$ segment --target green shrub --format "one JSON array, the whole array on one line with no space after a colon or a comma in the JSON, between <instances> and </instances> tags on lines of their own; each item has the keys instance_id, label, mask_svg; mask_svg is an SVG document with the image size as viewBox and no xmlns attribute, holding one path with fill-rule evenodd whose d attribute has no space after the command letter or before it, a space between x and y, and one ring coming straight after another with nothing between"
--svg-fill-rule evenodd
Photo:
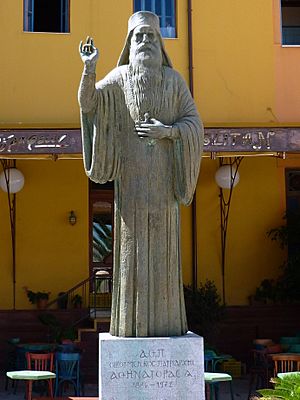
<instances>
[{"instance_id":1,"label":"green shrub","mask_svg":"<svg viewBox=\"0 0 300 400\"><path fill-rule=\"evenodd\" d=\"M263 396L258 399L261 400L300 400L300 372L291 373L283 374L277 378L272 378L271 382L275 383L274 389L267 389L257 390Z\"/></svg>"},{"instance_id":2,"label":"green shrub","mask_svg":"<svg viewBox=\"0 0 300 400\"><path fill-rule=\"evenodd\" d=\"M220 320L223 314L224 308L222 304L221 299L214 281L207 280L203 285L203 283L194 291L192 287L188 286L184 288L185 295L186 309L189 328L193 330L196 334L202 335L205 339L210 338L213 336L217 328L217 324Z\"/></svg>"}]
</instances>

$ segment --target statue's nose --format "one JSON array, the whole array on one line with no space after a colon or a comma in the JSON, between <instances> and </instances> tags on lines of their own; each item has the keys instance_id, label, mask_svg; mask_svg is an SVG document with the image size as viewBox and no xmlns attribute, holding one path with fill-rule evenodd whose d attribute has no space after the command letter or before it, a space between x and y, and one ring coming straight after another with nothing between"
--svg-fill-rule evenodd
<instances>
[{"instance_id":1,"label":"statue's nose","mask_svg":"<svg viewBox=\"0 0 300 400\"><path fill-rule=\"evenodd\" d=\"M150 42L149 38L147 34L144 34L143 37L143 42L146 43Z\"/></svg>"}]
</instances>

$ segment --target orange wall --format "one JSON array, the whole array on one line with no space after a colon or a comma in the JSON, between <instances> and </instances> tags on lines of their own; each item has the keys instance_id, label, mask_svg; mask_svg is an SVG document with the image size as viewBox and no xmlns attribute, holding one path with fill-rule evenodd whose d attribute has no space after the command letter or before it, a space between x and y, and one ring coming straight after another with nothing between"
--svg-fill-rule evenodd
<instances>
[{"instance_id":1,"label":"orange wall","mask_svg":"<svg viewBox=\"0 0 300 400\"><path fill-rule=\"evenodd\" d=\"M193 1L194 51L195 97L206 126L244 126L255 125L260 126L273 122L273 117L270 110L274 109L274 61L272 0L248 0L242 2L238 0L230 0L215 2L204 0Z\"/></svg>"},{"instance_id":2,"label":"orange wall","mask_svg":"<svg viewBox=\"0 0 300 400\"><path fill-rule=\"evenodd\" d=\"M96 0L77 0L71 2L70 24L72 32L64 34L23 32L23 0L0 0L0 45L2 49L12 46L14 50L7 52L1 65L0 128L45 127L78 127L80 122L77 98L77 92L82 70L82 64L78 52L79 42L89 35L94 37L95 45L100 49L100 58L97 69L98 80L115 67L126 37L128 17L132 14L133 0L112 0L108 2ZM176 67L187 78L187 34L186 1L180 1L178 5L178 39L166 39L166 46Z\"/></svg>"},{"instance_id":3,"label":"orange wall","mask_svg":"<svg viewBox=\"0 0 300 400\"><path fill-rule=\"evenodd\" d=\"M26 286L33 291L51 291L51 299L55 298L59 292L67 290L88 276L88 181L83 171L82 160L48 161L26 161L17 161L17 167L23 172L25 179L25 186L16 196L16 308L24 308L31 307L22 288ZM1 190L0 195L1 208L0 251L1 256L0 309L12 307L12 269L8 214L5 194ZM68 214L73 209L77 216L77 225L71 226L68 221Z\"/></svg>"},{"instance_id":4,"label":"orange wall","mask_svg":"<svg viewBox=\"0 0 300 400\"><path fill-rule=\"evenodd\" d=\"M255 289L264 278L272 278L278 276L280 272L279 267L286 254L279 248L278 244L270 241L265 233L270 229L282 225L285 206L285 202L280 188L284 185L284 169L278 166L276 158L267 157L255 158L250 157L243 159L239 169L240 181L234 189L230 209L227 237L227 245L225 271L226 304L246 304L248 296L254 293ZM199 272L199 280L211 279L215 281L221 293L222 291L221 253L220 236L220 214L219 191L214 179L214 175L219 166L218 161L205 159L201 170L197 194L198 224ZM225 199L228 199L228 191L224 189ZM296 164L300 166L299 158Z\"/></svg>"}]
</instances>

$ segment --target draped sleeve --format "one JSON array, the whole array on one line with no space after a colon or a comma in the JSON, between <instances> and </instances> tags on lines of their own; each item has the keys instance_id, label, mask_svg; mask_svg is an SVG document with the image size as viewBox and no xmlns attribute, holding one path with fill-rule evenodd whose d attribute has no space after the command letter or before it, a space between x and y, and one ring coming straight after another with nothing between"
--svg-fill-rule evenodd
<instances>
[{"instance_id":1,"label":"draped sleeve","mask_svg":"<svg viewBox=\"0 0 300 400\"><path fill-rule=\"evenodd\" d=\"M177 130L177 138L174 142L174 161L175 177L174 175L175 196L177 200L185 205L189 205L192 201L194 192L196 188L200 168L203 145L204 129L193 99L182 77L177 73L177 84L178 90L177 94L178 116L172 126Z\"/></svg>"},{"instance_id":2,"label":"draped sleeve","mask_svg":"<svg viewBox=\"0 0 300 400\"><path fill-rule=\"evenodd\" d=\"M122 94L119 86L113 78L115 71L112 71L106 78L96 84L92 77L87 75L83 75L79 90L79 100L81 121L82 141L84 168L88 177L95 182L102 183L116 179L120 173L120 147L118 138L121 128L121 122L120 109L122 102Z\"/></svg>"}]
</instances>

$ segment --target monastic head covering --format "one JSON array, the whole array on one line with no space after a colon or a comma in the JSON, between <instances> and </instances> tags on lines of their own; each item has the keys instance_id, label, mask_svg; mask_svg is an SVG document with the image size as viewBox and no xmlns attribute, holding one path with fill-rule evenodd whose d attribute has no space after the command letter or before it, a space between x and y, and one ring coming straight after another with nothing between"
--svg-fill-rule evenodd
<instances>
[{"instance_id":1,"label":"monastic head covering","mask_svg":"<svg viewBox=\"0 0 300 400\"><path fill-rule=\"evenodd\" d=\"M129 64L130 40L131 34L136 27L141 26L149 26L153 28L158 34L161 46L162 54L162 64L172 68L172 64L166 52L162 39L160 31L159 20L158 16L152 12L146 11L140 11L135 13L129 18L128 25L128 31L125 43L117 64L119 66Z\"/></svg>"}]
</instances>

